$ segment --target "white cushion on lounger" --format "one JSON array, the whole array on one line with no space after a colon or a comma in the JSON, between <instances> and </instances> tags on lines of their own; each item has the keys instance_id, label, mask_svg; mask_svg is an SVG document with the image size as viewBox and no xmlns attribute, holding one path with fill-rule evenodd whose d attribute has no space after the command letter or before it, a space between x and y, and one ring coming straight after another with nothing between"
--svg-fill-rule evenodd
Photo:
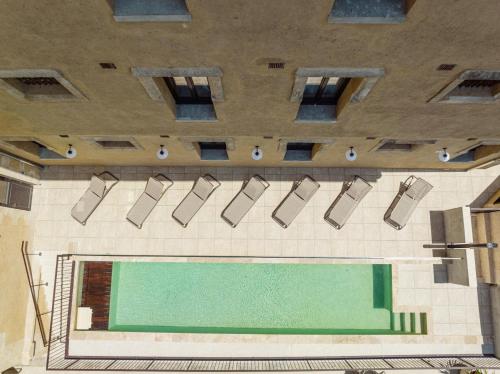
<instances>
[{"instance_id":1,"label":"white cushion on lounger","mask_svg":"<svg viewBox=\"0 0 500 374\"><path fill-rule=\"evenodd\" d=\"M317 184L315 183L310 179L306 177L302 181L295 190L295 194L303 200L307 202L314 195L318 188Z\"/></svg>"},{"instance_id":2,"label":"white cushion on lounger","mask_svg":"<svg viewBox=\"0 0 500 374\"><path fill-rule=\"evenodd\" d=\"M200 177L195 184L194 188L193 186L193 191L200 199L205 200L207 199L214 188L214 187L210 182L205 179L201 177Z\"/></svg>"},{"instance_id":3,"label":"white cushion on lounger","mask_svg":"<svg viewBox=\"0 0 500 374\"><path fill-rule=\"evenodd\" d=\"M127 219L129 220L137 226L140 227L157 204L159 200L157 200L143 192L136 202L127 215Z\"/></svg>"},{"instance_id":4,"label":"white cushion on lounger","mask_svg":"<svg viewBox=\"0 0 500 374\"><path fill-rule=\"evenodd\" d=\"M178 206L174 211L173 216L184 225L187 225L197 212L203 205L205 201L203 200L192 191L185 197L185 198Z\"/></svg>"},{"instance_id":5,"label":"white cushion on lounger","mask_svg":"<svg viewBox=\"0 0 500 374\"><path fill-rule=\"evenodd\" d=\"M280 221L287 226L289 226L304 207L304 200L298 196L294 193L291 193L282 203L276 211L274 216Z\"/></svg>"},{"instance_id":6,"label":"white cushion on lounger","mask_svg":"<svg viewBox=\"0 0 500 374\"><path fill-rule=\"evenodd\" d=\"M231 203L231 204L227 206L223 213L223 217L230 221L233 226L237 225L245 215L256 202L253 200L244 193L239 193L236 197Z\"/></svg>"},{"instance_id":7,"label":"white cushion on lounger","mask_svg":"<svg viewBox=\"0 0 500 374\"><path fill-rule=\"evenodd\" d=\"M358 203L347 194L343 194L336 203L332 210L329 212L328 219L334 222L341 227L346 223L347 219L351 216L352 212L356 209Z\"/></svg>"},{"instance_id":8,"label":"white cushion on lounger","mask_svg":"<svg viewBox=\"0 0 500 374\"><path fill-rule=\"evenodd\" d=\"M101 202L102 198L97 195L88 188L82 197L72 209L71 214L77 221L81 222L85 222L91 214L97 205Z\"/></svg>"},{"instance_id":9,"label":"white cushion on lounger","mask_svg":"<svg viewBox=\"0 0 500 374\"><path fill-rule=\"evenodd\" d=\"M259 181L252 177L243 190L244 194L251 199L255 201L256 200L260 197L265 190L266 189L263 183Z\"/></svg>"},{"instance_id":10,"label":"white cushion on lounger","mask_svg":"<svg viewBox=\"0 0 500 374\"><path fill-rule=\"evenodd\" d=\"M418 203L418 201L413 199L404 193L392 211L390 215L390 219L395 222L401 226L405 226Z\"/></svg>"}]
</instances>

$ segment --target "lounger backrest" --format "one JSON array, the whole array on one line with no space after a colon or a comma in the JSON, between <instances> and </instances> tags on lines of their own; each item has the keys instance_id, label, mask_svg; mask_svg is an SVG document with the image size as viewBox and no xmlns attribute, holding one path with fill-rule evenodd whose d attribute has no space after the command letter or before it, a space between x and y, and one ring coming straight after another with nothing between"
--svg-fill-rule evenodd
<instances>
[{"instance_id":1,"label":"lounger backrest","mask_svg":"<svg viewBox=\"0 0 500 374\"><path fill-rule=\"evenodd\" d=\"M302 180L294 191L297 196L306 202L312 197L317 190L318 188L317 184L312 181L311 179L306 177Z\"/></svg>"},{"instance_id":2,"label":"lounger backrest","mask_svg":"<svg viewBox=\"0 0 500 374\"><path fill-rule=\"evenodd\" d=\"M252 177L243 189L243 193L247 196L252 200L256 200L261 196L265 189L265 187L262 182L253 177Z\"/></svg>"},{"instance_id":3,"label":"lounger backrest","mask_svg":"<svg viewBox=\"0 0 500 374\"><path fill-rule=\"evenodd\" d=\"M156 200L160 199L163 193L163 187L164 189L163 183L152 177L151 176L148 180L145 190L145 193L149 195L151 197Z\"/></svg>"},{"instance_id":4,"label":"lounger backrest","mask_svg":"<svg viewBox=\"0 0 500 374\"><path fill-rule=\"evenodd\" d=\"M372 187L366 182L361 178L357 177L350 186L347 190L346 193L348 195L353 199L359 202L368 192Z\"/></svg>"},{"instance_id":5,"label":"lounger backrest","mask_svg":"<svg viewBox=\"0 0 500 374\"><path fill-rule=\"evenodd\" d=\"M200 177L195 184L192 191L203 201L207 199L210 195L213 189L213 185L208 181L202 177Z\"/></svg>"},{"instance_id":6,"label":"lounger backrest","mask_svg":"<svg viewBox=\"0 0 500 374\"><path fill-rule=\"evenodd\" d=\"M417 178L415 182L410 186L406 192L407 195L411 198L418 201L422 199L422 198L434 187L424 180L420 178Z\"/></svg>"},{"instance_id":7,"label":"lounger backrest","mask_svg":"<svg viewBox=\"0 0 500 374\"><path fill-rule=\"evenodd\" d=\"M89 188L93 193L99 197L103 198L106 188L106 182L101 179L94 175L93 177L92 175L91 182Z\"/></svg>"}]
</instances>

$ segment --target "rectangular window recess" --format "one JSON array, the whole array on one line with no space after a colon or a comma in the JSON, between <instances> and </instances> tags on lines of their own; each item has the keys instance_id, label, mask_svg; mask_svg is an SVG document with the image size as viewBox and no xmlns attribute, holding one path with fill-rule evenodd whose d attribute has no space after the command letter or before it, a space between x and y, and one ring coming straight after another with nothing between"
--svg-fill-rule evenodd
<instances>
[{"instance_id":1,"label":"rectangular window recess","mask_svg":"<svg viewBox=\"0 0 500 374\"><path fill-rule=\"evenodd\" d=\"M184 0L113 0L113 11L114 19L118 22L191 22L191 15Z\"/></svg>"},{"instance_id":2,"label":"rectangular window recess","mask_svg":"<svg viewBox=\"0 0 500 374\"><path fill-rule=\"evenodd\" d=\"M48 148L44 145L36 141L11 141L7 140L3 141L21 151L26 152L40 159L45 160L62 159L66 159L66 157Z\"/></svg>"},{"instance_id":3,"label":"rectangular window recess","mask_svg":"<svg viewBox=\"0 0 500 374\"><path fill-rule=\"evenodd\" d=\"M227 151L227 147L225 142L200 142L198 143L200 150L200 156L201 160L208 160L212 161L217 160L227 160L229 159Z\"/></svg>"},{"instance_id":4,"label":"rectangular window recess","mask_svg":"<svg viewBox=\"0 0 500 374\"><path fill-rule=\"evenodd\" d=\"M447 96L448 100L462 101L493 101L500 92L500 80L477 80L469 79L463 81L454 88Z\"/></svg>"},{"instance_id":5,"label":"rectangular window recess","mask_svg":"<svg viewBox=\"0 0 500 374\"><path fill-rule=\"evenodd\" d=\"M311 161L313 156L313 151L314 143L287 143L285 155L284 157L284 161Z\"/></svg>"},{"instance_id":6,"label":"rectangular window recess","mask_svg":"<svg viewBox=\"0 0 500 374\"><path fill-rule=\"evenodd\" d=\"M51 77L48 78L44 77L20 77L18 78L4 78L3 81L14 89L22 93L27 98L36 98L40 99L47 98L47 99L54 98L70 98L74 96L56 79Z\"/></svg>"},{"instance_id":7,"label":"rectangular window recess","mask_svg":"<svg viewBox=\"0 0 500 374\"><path fill-rule=\"evenodd\" d=\"M448 162L457 163L465 163L474 162L498 152L500 152L500 144L492 145L479 144L479 145L473 147L469 149L465 152L451 158Z\"/></svg>"},{"instance_id":8,"label":"rectangular window recess","mask_svg":"<svg viewBox=\"0 0 500 374\"><path fill-rule=\"evenodd\" d=\"M299 122L335 122L337 115L337 105L338 101L350 80L350 78L334 77L308 77L305 85L301 103L299 109L296 119Z\"/></svg>"},{"instance_id":9,"label":"rectangular window recess","mask_svg":"<svg viewBox=\"0 0 500 374\"><path fill-rule=\"evenodd\" d=\"M417 140L413 141L401 140L384 140L376 147L376 151L387 151L406 152L410 152L415 150L419 148L423 145L430 144L435 144L437 140Z\"/></svg>"},{"instance_id":10,"label":"rectangular window recess","mask_svg":"<svg viewBox=\"0 0 500 374\"><path fill-rule=\"evenodd\" d=\"M95 142L103 148L108 149L136 149L136 147L131 141L121 140L96 140Z\"/></svg>"},{"instance_id":11,"label":"rectangular window recess","mask_svg":"<svg viewBox=\"0 0 500 374\"><path fill-rule=\"evenodd\" d=\"M4 177L0 177L0 206L23 210L31 211L32 193L33 189L32 185L8 178Z\"/></svg>"},{"instance_id":12,"label":"rectangular window recess","mask_svg":"<svg viewBox=\"0 0 500 374\"><path fill-rule=\"evenodd\" d=\"M209 83L207 77L185 77L176 76L172 77L165 77L163 78L176 104L176 120L181 121L216 121L217 119L214 106L212 100L212 96Z\"/></svg>"},{"instance_id":13,"label":"rectangular window recess","mask_svg":"<svg viewBox=\"0 0 500 374\"><path fill-rule=\"evenodd\" d=\"M328 18L328 23L346 23L357 24L361 23L370 24L391 24L405 22L407 12L410 2L409 0L335 0Z\"/></svg>"}]
</instances>

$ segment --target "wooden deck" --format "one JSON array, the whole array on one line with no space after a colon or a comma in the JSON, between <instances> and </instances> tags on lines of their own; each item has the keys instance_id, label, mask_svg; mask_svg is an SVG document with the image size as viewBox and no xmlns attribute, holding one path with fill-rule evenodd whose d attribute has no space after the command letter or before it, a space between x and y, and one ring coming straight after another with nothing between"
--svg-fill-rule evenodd
<instances>
[{"instance_id":1,"label":"wooden deck","mask_svg":"<svg viewBox=\"0 0 500 374\"><path fill-rule=\"evenodd\" d=\"M111 289L112 267L112 262L85 262L82 286L82 301L81 306L89 307L93 309L92 322L92 330L108 330L109 306Z\"/></svg>"}]
</instances>

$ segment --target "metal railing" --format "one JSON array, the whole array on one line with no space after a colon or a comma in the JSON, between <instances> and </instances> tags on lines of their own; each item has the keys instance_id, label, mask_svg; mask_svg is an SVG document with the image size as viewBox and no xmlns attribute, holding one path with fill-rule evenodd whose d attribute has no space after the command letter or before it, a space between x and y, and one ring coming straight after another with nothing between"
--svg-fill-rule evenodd
<instances>
[{"instance_id":1,"label":"metal railing","mask_svg":"<svg viewBox=\"0 0 500 374\"><path fill-rule=\"evenodd\" d=\"M457 369L500 369L500 360L492 356L471 355L415 356L361 357L312 357L290 358L209 358L141 357L79 357L68 355L68 344L75 264L69 255L58 255L57 260L53 301L53 306L47 363L46 370L115 371L137 371L156 372L160 371L203 372L222 372L317 371L376 370Z\"/></svg>"},{"instance_id":2,"label":"metal railing","mask_svg":"<svg viewBox=\"0 0 500 374\"><path fill-rule=\"evenodd\" d=\"M21 251L24 265L27 277L32 301L34 306L36 317L37 323L39 327L40 333L44 347L48 345L48 341L47 336L43 322L42 315L51 313L50 311L42 313L39 308L38 299L35 290L36 287L47 286L47 283L35 283L32 270L30 258L28 258L32 255L40 255L38 254L28 253L28 241L23 241L21 245Z\"/></svg>"}]
</instances>

